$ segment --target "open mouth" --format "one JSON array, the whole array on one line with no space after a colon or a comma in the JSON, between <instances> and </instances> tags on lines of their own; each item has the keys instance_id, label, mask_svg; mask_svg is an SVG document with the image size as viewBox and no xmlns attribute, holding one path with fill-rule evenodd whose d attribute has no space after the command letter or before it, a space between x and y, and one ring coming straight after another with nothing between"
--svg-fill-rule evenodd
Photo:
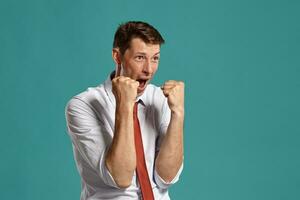
<instances>
[{"instance_id":1,"label":"open mouth","mask_svg":"<svg viewBox=\"0 0 300 200\"><path fill-rule=\"evenodd\" d=\"M144 88L147 82L147 80L143 79L139 79L137 80L139 83L139 88Z\"/></svg>"}]
</instances>

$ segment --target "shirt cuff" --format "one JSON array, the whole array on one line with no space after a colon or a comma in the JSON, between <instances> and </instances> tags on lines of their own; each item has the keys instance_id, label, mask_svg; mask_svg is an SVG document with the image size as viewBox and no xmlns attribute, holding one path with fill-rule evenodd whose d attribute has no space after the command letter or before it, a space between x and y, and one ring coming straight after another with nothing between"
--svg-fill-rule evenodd
<instances>
[{"instance_id":1,"label":"shirt cuff","mask_svg":"<svg viewBox=\"0 0 300 200\"><path fill-rule=\"evenodd\" d=\"M155 168L154 172L154 177L155 181L159 188L164 189L166 189L175 183L179 180L179 177L183 169L183 161L182 163L179 170L178 171L175 177L169 182L167 182L160 177Z\"/></svg>"}]
</instances>

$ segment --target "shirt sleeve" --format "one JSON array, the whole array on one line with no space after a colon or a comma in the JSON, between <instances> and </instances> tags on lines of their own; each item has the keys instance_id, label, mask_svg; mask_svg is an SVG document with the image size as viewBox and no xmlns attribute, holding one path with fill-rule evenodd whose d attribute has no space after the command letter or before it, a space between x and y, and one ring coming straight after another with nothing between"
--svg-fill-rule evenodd
<instances>
[{"instance_id":1,"label":"shirt sleeve","mask_svg":"<svg viewBox=\"0 0 300 200\"><path fill-rule=\"evenodd\" d=\"M74 97L66 104L65 112L68 131L71 138L73 145L77 149L81 156L88 165L98 174L100 179L107 185L112 187L119 188L113 178L106 166L105 161L106 155L111 139L109 134L103 123L98 118L94 110L85 102L81 99Z\"/></svg>"},{"instance_id":2,"label":"shirt sleeve","mask_svg":"<svg viewBox=\"0 0 300 200\"><path fill-rule=\"evenodd\" d=\"M159 150L163 139L167 131L168 126L170 122L171 114L167 101L166 97L163 102L162 106L160 110L161 114L161 117L157 118L159 119L159 136L157 141L156 152L156 156ZM166 189L178 181L180 176L183 169L183 163L182 163L176 175L173 179L172 181L168 182L164 181L162 177L161 179L154 166L154 179L156 183L158 186L159 187L163 189Z\"/></svg>"}]
</instances>

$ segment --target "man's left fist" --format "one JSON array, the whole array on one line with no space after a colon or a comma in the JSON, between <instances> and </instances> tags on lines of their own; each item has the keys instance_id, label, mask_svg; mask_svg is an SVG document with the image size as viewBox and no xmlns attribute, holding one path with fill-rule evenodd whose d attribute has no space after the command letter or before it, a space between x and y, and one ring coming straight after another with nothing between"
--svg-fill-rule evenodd
<instances>
[{"instance_id":1,"label":"man's left fist","mask_svg":"<svg viewBox=\"0 0 300 200\"><path fill-rule=\"evenodd\" d=\"M168 104L171 111L178 113L184 113L184 83L181 81L170 80L163 83L165 84L161 86L161 88L164 94L167 98L168 100Z\"/></svg>"}]
</instances>

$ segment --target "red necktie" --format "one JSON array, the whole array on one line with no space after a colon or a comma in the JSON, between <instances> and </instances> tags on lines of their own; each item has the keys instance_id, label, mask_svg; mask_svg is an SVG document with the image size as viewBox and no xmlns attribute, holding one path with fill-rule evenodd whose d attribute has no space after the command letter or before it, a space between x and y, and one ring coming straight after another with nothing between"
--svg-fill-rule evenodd
<instances>
[{"instance_id":1,"label":"red necktie","mask_svg":"<svg viewBox=\"0 0 300 200\"><path fill-rule=\"evenodd\" d=\"M136 102L134 106L134 111L133 115L134 121L134 135L135 141L136 157L137 165L136 169L137 175L141 190L143 200L154 200L154 197L146 166L143 145L142 140L140 127L138 118L137 113L138 106L138 102Z\"/></svg>"}]
</instances>

